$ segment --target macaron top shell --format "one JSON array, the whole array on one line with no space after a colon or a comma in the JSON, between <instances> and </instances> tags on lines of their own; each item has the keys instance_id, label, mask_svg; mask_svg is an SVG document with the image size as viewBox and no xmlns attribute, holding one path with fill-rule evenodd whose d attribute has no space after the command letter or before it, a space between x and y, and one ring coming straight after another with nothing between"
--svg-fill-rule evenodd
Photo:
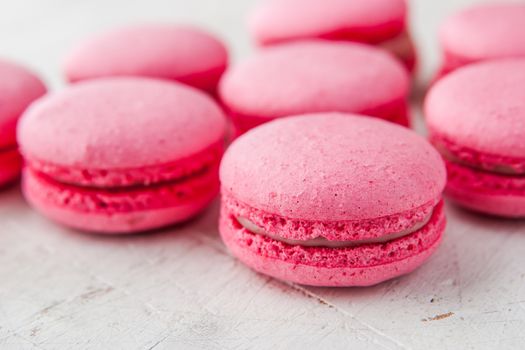
<instances>
[{"instance_id":1,"label":"macaron top shell","mask_svg":"<svg viewBox=\"0 0 525 350\"><path fill-rule=\"evenodd\" d=\"M525 56L525 3L505 3L503 4L487 4L469 8L449 18L442 26L440 30L440 40L445 51L467 60L475 60L517 56Z\"/></svg>"},{"instance_id":2,"label":"macaron top shell","mask_svg":"<svg viewBox=\"0 0 525 350\"><path fill-rule=\"evenodd\" d=\"M509 59L475 64L460 69L438 81L429 93L425 103L426 116L430 130L456 144L478 152L506 157L521 158L525 161L525 59Z\"/></svg>"},{"instance_id":3,"label":"macaron top shell","mask_svg":"<svg viewBox=\"0 0 525 350\"><path fill-rule=\"evenodd\" d=\"M225 117L214 101L203 92L178 83L144 78L108 78L92 80L77 84L59 92L48 95L33 105L22 117L18 131L18 137L22 152L27 158L56 165L86 169L123 169L144 167L166 163L197 153L222 139L225 131Z\"/></svg>"},{"instance_id":4,"label":"macaron top shell","mask_svg":"<svg viewBox=\"0 0 525 350\"><path fill-rule=\"evenodd\" d=\"M313 0L270 0L262 3L254 12L249 21L249 26L253 36L262 44L268 44L282 41L309 38L349 39L366 42L379 42L390 38L398 34L405 28L406 4L404 0L327 0L323 1Z\"/></svg>"},{"instance_id":5,"label":"macaron top shell","mask_svg":"<svg viewBox=\"0 0 525 350\"><path fill-rule=\"evenodd\" d=\"M409 88L409 79L406 71L393 57L379 49L364 44L321 41L298 42L266 48L256 55L228 70L221 82L219 89L220 96L225 105L235 112L247 115L274 118L296 114L319 112L351 112L358 113L397 101L405 99Z\"/></svg>"},{"instance_id":6,"label":"macaron top shell","mask_svg":"<svg viewBox=\"0 0 525 350\"><path fill-rule=\"evenodd\" d=\"M36 77L33 73L18 65L4 60L0 60L0 148L9 147L16 145L16 127L17 121L21 114L29 105L33 101L46 93L46 88L39 78Z\"/></svg>"},{"instance_id":7,"label":"macaron top shell","mask_svg":"<svg viewBox=\"0 0 525 350\"><path fill-rule=\"evenodd\" d=\"M277 120L251 130L237 139L226 152L221 164L220 175L223 190L240 201L254 208L292 219L332 221L347 220L368 220L406 212L422 206L435 205L440 198L445 184L445 169L440 156L428 142L410 130L385 121L361 116L336 113L313 114Z\"/></svg>"},{"instance_id":8,"label":"macaron top shell","mask_svg":"<svg viewBox=\"0 0 525 350\"><path fill-rule=\"evenodd\" d=\"M73 82L86 79L109 76L140 76L179 80L184 80L194 75L203 74L215 70L224 71L227 65L228 59L227 51L223 44L216 38L198 28L165 24L144 24L120 28L99 34L77 46L67 57L64 65L66 76ZM212 85L218 81L207 82L200 81L201 86L194 86L206 90L212 89Z\"/></svg>"}]
</instances>

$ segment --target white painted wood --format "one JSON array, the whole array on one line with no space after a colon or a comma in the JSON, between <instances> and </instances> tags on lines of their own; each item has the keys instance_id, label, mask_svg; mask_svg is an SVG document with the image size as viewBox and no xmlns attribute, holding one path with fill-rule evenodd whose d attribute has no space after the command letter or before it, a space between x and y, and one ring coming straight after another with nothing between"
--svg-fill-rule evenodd
<instances>
[{"instance_id":1,"label":"white painted wood","mask_svg":"<svg viewBox=\"0 0 525 350\"><path fill-rule=\"evenodd\" d=\"M15 187L0 192L0 349L161 349L184 348L233 349L255 348L270 349L300 348L405 349L488 349L523 348L525 343L525 222L484 218L448 205L449 225L443 245L428 263L411 275L370 288L350 289L311 288L287 284L256 274L230 257L216 234L217 204L192 223L151 234L125 237L106 237L82 234L59 227L30 210ZM21 61L42 72L55 89L62 85L59 68L61 56L77 39L93 31L136 20L178 20L197 23L218 32L231 43L234 55L241 58L251 51L248 36L243 27L244 15L255 0L210 0L114 1L18 0L0 3L0 55ZM447 14L473 0L413 1L413 20L415 32L425 60L423 76L428 78L439 59L435 37L437 24Z\"/></svg>"}]
</instances>

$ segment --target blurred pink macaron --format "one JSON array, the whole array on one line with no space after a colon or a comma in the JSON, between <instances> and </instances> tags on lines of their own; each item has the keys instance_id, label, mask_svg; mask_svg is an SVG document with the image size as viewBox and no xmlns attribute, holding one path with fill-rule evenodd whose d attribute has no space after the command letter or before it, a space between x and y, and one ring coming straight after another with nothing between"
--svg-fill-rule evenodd
<instances>
[{"instance_id":1,"label":"blurred pink macaron","mask_svg":"<svg viewBox=\"0 0 525 350\"><path fill-rule=\"evenodd\" d=\"M356 41L376 45L389 51L401 60L409 71L413 71L416 64L416 51L407 26L407 5L405 0L266 0L255 8L248 22L250 30L256 41L262 45L266 45L302 39L315 38L335 40Z\"/></svg>"},{"instance_id":2,"label":"blurred pink macaron","mask_svg":"<svg viewBox=\"0 0 525 350\"><path fill-rule=\"evenodd\" d=\"M426 261L439 245L445 226L445 216L441 199L446 177L444 164L440 156L426 140L406 128L377 119L354 115L335 113L326 113L292 117L271 122L250 131L235 140L225 154L220 169L222 200L220 219L220 233L226 245L237 258L256 271L287 281L316 286L363 286L372 285L410 272Z\"/></svg>"},{"instance_id":3,"label":"blurred pink macaron","mask_svg":"<svg viewBox=\"0 0 525 350\"><path fill-rule=\"evenodd\" d=\"M174 80L200 89L211 93L215 92L218 81L228 65L228 55L225 46L219 39L204 31L195 27L166 24L144 24L124 27L100 33L82 42L72 49L67 56L64 63L64 71L67 79L71 82L103 77L120 76L138 76Z\"/></svg>"},{"instance_id":4,"label":"blurred pink macaron","mask_svg":"<svg viewBox=\"0 0 525 350\"><path fill-rule=\"evenodd\" d=\"M228 69L219 86L219 95L235 126L238 135L256 126L274 119L297 114L324 112L341 112L365 114L408 126L410 122L407 101L409 90L409 77L402 65L387 53L374 47L358 43L313 40L292 43L265 48L255 55Z\"/></svg>"},{"instance_id":5,"label":"blurred pink macaron","mask_svg":"<svg viewBox=\"0 0 525 350\"><path fill-rule=\"evenodd\" d=\"M22 160L19 154L16 139L16 128L19 117L23 112L32 102L46 93L46 88L40 79L34 74L23 67L17 64L0 59L0 187L5 185L17 179L21 171Z\"/></svg>"},{"instance_id":6,"label":"blurred pink macaron","mask_svg":"<svg viewBox=\"0 0 525 350\"><path fill-rule=\"evenodd\" d=\"M525 57L525 3L504 2L478 5L465 9L448 18L441 26L439 38L442 49L443 59L442 67L438 73L436 79L464 65L485 60L518 57Z\"/></svg>"},{"instance_id":7,"label":"blurred pink macaron","mask_svg":"<svg viewBox=\"0 0 525 350\"><path fill-rule=\"evenodd\" d=\"M206 207L219 191L218 166L223 150L225 127L225 117L212 98L200 91L178 83L144 78L104 78L76 84L60 92L51 94L35 103L21 118L18 133L18 140L26 165L23 176L23 193L32 206L46 216L62 224L82 230L105 233L130 233L162 227L189 219Z\"/></svg>"},{"instance_id":8,"label":"blurred pink macaron","mask_svg":"<svg viewBox=\"0 0 525 350\"><path fill-rule=\"evenodd\" d=\"M451 73L436 83L429 93L425 103L425 109L431 140L443 156L447 164L448 176L447 193L449 197L459 204L467 208L485 213L507 217L525 217L525 58L492 61L469 65Z\"/></svg>"}]
</instances>

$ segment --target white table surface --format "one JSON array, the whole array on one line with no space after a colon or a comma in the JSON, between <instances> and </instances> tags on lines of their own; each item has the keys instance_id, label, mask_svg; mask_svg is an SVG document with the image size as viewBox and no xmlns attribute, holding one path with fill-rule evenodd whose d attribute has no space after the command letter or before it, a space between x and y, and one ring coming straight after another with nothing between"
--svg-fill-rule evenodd
<instances>
[{"instance_id":1,"label":"white table surface","mask_svg":"<svg viewBox=\"0 0 525 350\"><path fill-rule=\"evenodd\" d=\"M255 273L231 258L216 233L217 204L191 223L150 234L121 237L106 237L79 233L58 226L31 211L16 187L0 192L0 349L153 349L192 348L231 349L257 348L268 349L300 348L405 349L498 349L525 348L525 222L481 217L448 205L449 224L442 247L423 267L410 275L370 288L311 288L281 282ZM66 50L78 39L94 31L133 21L156 20L194 22L215 31L229 41L235 59L249 54L252 49L243 25L244 15L254 2L246 0L81 1L67 0L0 1L0 56L21 61L41 72L53 88L61 88L60 60ZM439 59L435 36L438 23L447 14L473 1L419 1L412 2L413 27L424 57L423 76L427 78Z\"/></svg>"}]
</instances>

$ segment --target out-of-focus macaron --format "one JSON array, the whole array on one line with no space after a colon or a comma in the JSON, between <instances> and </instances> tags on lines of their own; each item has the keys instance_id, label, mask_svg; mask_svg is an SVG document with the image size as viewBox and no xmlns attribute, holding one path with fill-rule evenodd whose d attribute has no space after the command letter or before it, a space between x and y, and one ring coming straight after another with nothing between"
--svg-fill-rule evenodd
<instances>
[{"instance_id":1,"label":"out-of-focus macaron","mask_svg":"<svg viewBox=\"0 0 525 350\"><path fill-rule=\"evenodd\" d=\"M250 58L230 68L225 74L219 86L219 95L236 128L238 135L267 121L296 114L320 112L343 112L364 114L388 120L405 126L409 125L409 113L407 103L409 88L409 77L402 65L387 53L374 47L357 43L314 40L298 42L266 48Z\"/></svg>"},{"instance_id":2,"label":"out-of-focus macaron","mask_svg":"<svg viewBox=\"0 0 525 350\"><path fill-rule=\"evenodd\" d=\"M457 70L437 82L428 94L425 105L425 110L432 142L442 154L447 164L448 176L447 192L448 196L462 206L484 213L509 217L525 217L525 59L509 59L474 64Z\"/></svg>"},{"instance_id":3,"label":"out-of-focus macaron","mask_svg":"<svg viewBox=\"0 0 525 350\"><path fill-rule=\"evenodd\" d=\"M331 113L292 117L271 122L250 131L235 140L225 154L220 169L222 200L220 223L220 233L226 245L236 257L255 270L280 279L308 285L325 286L361 286L372 285L409 272L421 265L437 249L445 227L445 216L441 197L446 178L445 168L440 156L426 140L406 128L377 119L345 114Z\"/></svg>"},{"instance_id":4,"label":"out-of-focus macaron","mask_svg":"<svg viewBox=\"0 0 525 350\"><path fill-rule=\"evenodd\" d=\"M67 79L71 82L103 77L120 76L138 76L174 80L200 89L211 93L215 92L218 81L228 65L228 56L226 48L221 41L210 34L198 28L186 26L165 24L144 24L119 28L98 34L82 42L72 49L67 56L64 63L64 71Z\"/></svg>"},{"instance_id":5,"label":"out-of-focus macaron","mask_svg":"<svg viewBox=\"0 0 525 350\"><path fill-rule=\"evenodd\" d=\"M19 117L28 106L35 100L46 93L46 88L40 79L33 73L17 64L0 59L0 187L15 180L19 175L22 161L18 152L18 148L16 142L16 127Z\"/></svg>"},{"instance_id":6,"label":"out-of-focus macaron","mask_svg":"<svg viewBox=\"0 0 525 350\"><path fill-rule=\"evenodd\" d=\"M376 45L389 51L400 59L409 71L413 71L416 64L416 51L407 26L407 5L405 0L266 0L255 8L248 22L252 35L259 44L266 45L310 38L355 41Z\"/></svg>"},{"instance_id":7,"label":"out-of-focus macaron","mask_svg":"<svg viewBox=\"0 0 525 350\"><path fill-rule=\"evenodd\" d=\"M144 78L105 78L76 84L60 92L51 94L32 105L19 121L18 140L26 165L23 175L23 191L31 205L46 216L62 224L82 230L106 233L127 233L148 230L187 220L202 210L216 195L219 189L218 168L223 149L226 118L211 97L193 88L177 83Z\"/></svg>"},{"instance_id":8,"label":"out-of-focus macaron","mask_svg":"<svg viewBox=\"0 0 525 350\"><path fill-rule=\"evenodd\" d=\"M448 18L441 26L439 38L443 53L443 61L442 66L436 77L438 79L451 71L467 64L486 60L517 57L525 57L525 3L514 3L508 2L477 5L466 9Z\"/></svg>"}]
</instances>

